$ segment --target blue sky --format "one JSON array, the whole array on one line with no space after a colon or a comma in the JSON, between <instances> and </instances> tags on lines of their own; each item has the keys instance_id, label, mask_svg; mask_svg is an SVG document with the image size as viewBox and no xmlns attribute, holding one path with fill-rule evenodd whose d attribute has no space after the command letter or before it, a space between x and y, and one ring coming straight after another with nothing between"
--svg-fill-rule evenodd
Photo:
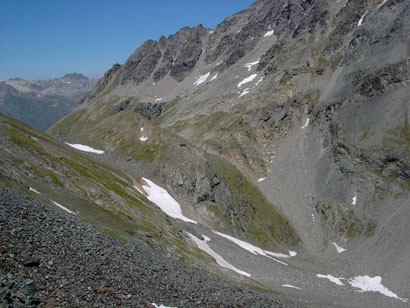
<instances>
[{"instance_id":1,"label":"blue sky","mask_svg":"<svg viewBox=\"0 0 410 308\"><path fill-rule=\"evenodd\" d=\"M192 27L200 23L209 28L214 28L226 17L248 7L254 0L89 0L0 0L0 80L18 77L28 80L60 77L67 73L78 72L89 76L95 73L102 74L115 63L124 63L130 54L147 39L158 40L161 35L168 36L184 26Z\"/></svg>"}]
</instances>

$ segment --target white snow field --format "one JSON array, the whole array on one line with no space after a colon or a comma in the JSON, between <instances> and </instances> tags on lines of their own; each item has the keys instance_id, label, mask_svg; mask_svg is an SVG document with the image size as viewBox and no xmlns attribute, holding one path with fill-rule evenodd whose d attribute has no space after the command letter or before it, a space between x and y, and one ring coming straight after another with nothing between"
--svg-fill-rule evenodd
<instances>
[{"instance_id":1,"label":"white snow field","mask_svg":"<svg viewBox=\"0 0 410 308\"><path fill-rule=\"evenodd\" d=\"M246 242L233 237L229 235L212 230L212 232L233 242L237 245L253 254L264 256L274 260L279 263L287 266L288 264L285 263L274 258L287 258L292 257L297 255L297 253L293 251L289 251L289 255L267 251L253 245Z\"/></svg>"},{"instance_id":2,"label":"white snow field","mask_svg":"<svg viewBox=\"0 0 410 308\"><path fill-rule=\"evenodd\" d=\"M208 81L213 81L214 80L218 77L218 73L217 73Z\"/></svg>"},{"instance_id":3,"label":"white snow field","mask_svg":"<svg viewBox=\"0 0 410 308\"><path fill-rule=\"evenodd\" d=\"M292 288L300 290L303 290L300 288L292 285L286 284L285 284L281 286L284 286L282 287Z\"/></svg>"},{"instance_id":4,"label":"white snow field","mask_svg":"<svg viewBox=\"0 0 410 308\"><path fill-rule=\"evenodd\" d=\"M310 119L308 118L307 118L304 125L301 127L302 130L306 128L307 127L308 127Z\"/></svg>"},{"instance_id":5,"label":"white snow field","mask_svg":"<svg viewBox=\"0 0 410 308\"><path fill-rule=\"evenodd\" d=\"M372 277L366 276L359 276L348 280L349 284L353 287L358 288L362 291L367 292L378 292L386 296L398 299L406 303L408 299L401 298L396 294L392 292L385 287L381 284L382 278L379 276Z\"/></svg>"},{"instance_id":6,"label":"white snow field","mask_svg":"<svg viewBox=\"0 0 410 308\"><path fill-rule=\"evenodd\" d=\"M273 35L274 34L274 30L269 30L271 31L266 32L264 36L265 37L269 37Z\"/></svg>"},{"instance_id":7,"label":"white snow field","mask_svg":"<svg viewBox=\"0 0 410 308\"><path fill-rule=\"evenodd\" d=\"M78 215L76 213L72 211L58 203L52 200L49 201L51 201L58 207L67 212L74 215Z\"/></svg>"},{"instance_id":8,"label":"white snow field","mask_svg":"<svg viewBox=\"0 0 410 308\"><path fill-rule=\"evenodd\" d=\"M341 280L343 280L346 278L338 278L331 275L329 275L317 274L316 277L321 278L327 279L331 282L341 286L345 286L344 285Z\"/></svg>"},{"instance_id":9,"label":"white snow field","mask_svg":"<svg viewBox=\"0 0 410 308\"><path fill-rule=\"evenodd\" d=\"M172 307L161 305L158 306L157 304L153 303L151 304L156 308L179 308L177 307Z\"/></svg>"},{"instance_id":10,"label":"white snow field","mask_svg":"<svg viewBox=\"0 0 410 308\"><path fill-rule=\"evenodd\" d=\"M65 144L69 145L69 146L81 151L93 153L98 154L102 154L105 152L102 150L97 150L90 147L86 145L78 144L72 144L65 142Z\"/></svg>"},{"instance_id":11,"label":"white snow field","mask_svg":"<svg viewBox=\"0 0 410 308\"><path fill-rule=\"evenodd\" d=\"M183 215L179 203L164 189L153 182L145 178L141 178L149 185L142 185L142 187L147 194L147 198L152 202L158 206L161 210L171 217L183 220L184 221L192 223L197 224L197 222Z\"/></svg>"},{"instance_id":12,"label":"white snow field","mask_svg":"<svg viewBox=\"0 0 410 308\"><path fill-rule=\"evenodd\" d=\"M244 271L238 269L229 263L221 256L212 249L211 249L207 243L210 239L208 237L204 236L203 235L204 240L201 240L193 235L189 233L188 234L198 247L198 248L202 250L213 257L215 259L216 263L222 267L227 268L239 274L248 277L252 276L250 274Z\"/></svg>"},{"instance_id":13,"label":"white snow field","mask_svg":"<svg viewBox=\"0 0 410 308\"><path fill-rule=\"evenodd\" d=\"M250 89L248 88L244 89L243 92L238 96L241 97L249 93L250 91Z\"/></svg>"},{"instance_id":14,"label":"white snow field","mask_svg":"<svg viewBox=\"0 0 410 308\"><path fill-rule=\"evenodd\" d=\"M32 191L37 194L41 195L41 193L34 189L35 188L29 187L29 190Z\"/></svg>"},{"instance_id":15,"label":"white snow field","mask_svg":"<svg viewBox=\"0 0 410 308\"><path fill-rule=\"evenodd\" d=\"M257 74L253 74L244 79L239 83L238 83L237 87L240 87L245 84L250 82L257 77Z\"/></svg>"},{"instance_id":16,"label":"white snow field","mask_svg":"<svg viewBox=\"0 0 410 308\"><path fill-rule=\"evenodd\" d=\"M346 251L346 249L339 246L337 243L333 242L332 244L335 246L339 254L345 251Z\"/></svg>"},{"instance_id":17,"label":"white snow field","mask_svg":"<svg viewBox=\"0 0 410 308\"><path fill-rule=\"evenodd\" d=\"M259 64L259 60L253 62L247 63L243 66L249 70L247 71L251 71L252 67L258 64Z\"/></svg>"},{"instance_id":18,"label":"white snow field","mask_svg":"<svg viewBox=\"0 0 410 308\"><path fill-rule=\"evenodd\" d=\"M197 86L205 82L210 75L210 72L207 72L209 73L199 76L193 84Z\"/></svg>"}]
</instances>

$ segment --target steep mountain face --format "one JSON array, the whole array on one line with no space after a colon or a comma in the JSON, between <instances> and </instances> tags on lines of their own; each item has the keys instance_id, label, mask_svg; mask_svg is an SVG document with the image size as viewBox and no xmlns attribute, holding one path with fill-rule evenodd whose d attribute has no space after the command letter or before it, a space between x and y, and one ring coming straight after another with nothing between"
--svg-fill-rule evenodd
<instances>
[{"instance_id":1,"label":"steep mountain face","mask_svg":"<svg viewBox=\"0 0 410 308\"><path fill-rule=\"evenodd\" d=\"M409 80L409 56L410 2L397 0L281 1L258 0L248 9L227 18L213 30L200 26L182 29L173 35L144 43L123 65L115 64L83 99L76 110L52 127L49 132L59 139L70 142L79 142L102 148L116 158L101 157L136 176L148 176L163 184L181 203L185 212L201 224L238 237L266 248L288 245L296 247L303 260L298 266L327 265L337 277L363 274L382 277L403 294L409 293L400 286L408 279L410 244L408 237L410 167ZM341 305L356 306L346 298L339 298L335 294L334 301ZM264 277L257 280L274 288L276 283ZM376 305L395 305L390 303L376 301Z\"/></svg>"},{"instance_id":2,"label":"steep mountain face","mask_svg":"<svg viewBox=\"0 0 410 308\"><path fill-rule=\"evenodd\" d=\"M73 73L64 75L62 78L58 78L45 80L27 81L17 78L12 79L0 82L0 112L25 122L44 131L60 119L70 113L75 107L78 102L95 84L96 80L90 80L82 74Z\"/></svg>"}]
</instances>

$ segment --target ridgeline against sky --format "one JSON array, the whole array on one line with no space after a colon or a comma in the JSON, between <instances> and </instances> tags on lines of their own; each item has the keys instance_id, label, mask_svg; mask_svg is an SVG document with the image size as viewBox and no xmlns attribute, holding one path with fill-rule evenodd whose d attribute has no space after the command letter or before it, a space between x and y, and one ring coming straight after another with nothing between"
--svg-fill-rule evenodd
<instances>
[{"instance_id":1,"label":"ridgeline against sky","mask_svg":"<svg viewBox=\"0 0 410 308\"><path fill-rule=\"evenodd\" d=\"M92 78L99 77L114 63L123 63L132 52L147 39L158 39L162 35L168 36L184 26L194 26L201 23L206 27L213 28L227 16L246 8L254 1L250 0L198 1L181 0L177 1L159 0L154 2L146 1L110 1L106 0L96 1L54 1L50 0L32 1L0 1L0 80L18 77L28 80L60 77L69 72L82 73Z\"/></svg>"}]
</instances>

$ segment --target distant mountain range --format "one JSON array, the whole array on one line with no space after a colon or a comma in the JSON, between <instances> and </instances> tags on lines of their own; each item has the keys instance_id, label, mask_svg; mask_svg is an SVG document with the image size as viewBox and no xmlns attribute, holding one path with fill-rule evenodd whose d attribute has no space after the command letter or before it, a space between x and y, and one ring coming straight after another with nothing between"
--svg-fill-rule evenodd
<instances>
[{"instance_id":1,"label":"distant mountain range","mask_svg":"<svg viewBox=\"0 0 410 308\"><path fill-rule=\"evenodd\" d=\"M19 78L15 78L5 81L0 81L0 112L29 124L40 129L45 130L60 119L71 112L75 107L77 103L95 84L97 80L91 80L81 74L73 73L64 75L62 78L58 78L43 80L27 81Z\"/></svg>"}]
</instances>

